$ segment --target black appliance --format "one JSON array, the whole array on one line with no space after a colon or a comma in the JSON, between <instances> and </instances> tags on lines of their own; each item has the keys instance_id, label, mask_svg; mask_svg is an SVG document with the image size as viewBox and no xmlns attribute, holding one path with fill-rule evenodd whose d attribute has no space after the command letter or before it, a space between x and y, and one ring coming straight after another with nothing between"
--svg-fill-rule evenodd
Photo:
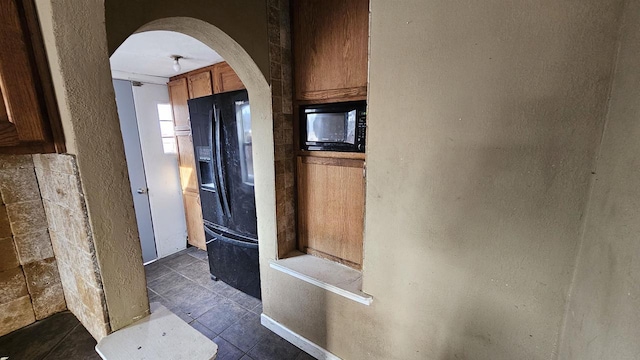
<instances>
[{"instance_id":1,"label":"black appliance","mask_svg":"<svg viewBox=\"0 0 640 360\"><path fill-rule=\"evenodd\" d=\"M311 150L351 152L365 152L366 116L366 102L362 101L350 102L314 105L300 106L301 149L306 150Z\"/></svg>"},{"instance_id":2,"label":"black appliance","mask_svg":"<svg viewBox=\"0 0 640 360\"><path fill-rule=\"evenodd\" d=\"M210 270L213 279L222 281L256 298L261 298L260 285L258 247L253 168L251 125L251 119L247 90L242 90L193 99L188 101L196 164Z\"/></svg>"}]
</instances>

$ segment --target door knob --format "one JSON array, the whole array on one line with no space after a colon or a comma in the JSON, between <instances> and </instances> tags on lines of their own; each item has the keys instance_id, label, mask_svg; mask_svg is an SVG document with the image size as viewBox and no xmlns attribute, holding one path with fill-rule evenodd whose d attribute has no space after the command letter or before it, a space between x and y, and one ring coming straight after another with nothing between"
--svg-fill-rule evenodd
<instances>
[{"instance_id":1,"label":"door knob","mask_svg":"<svg viewBox=\"0 0 640 360\"><path fill-rule=\"evenodd\" d=\"M138 188L137 191L138 194L146 194L148 190L145 188Z\"/></svg>"}]
</instances>

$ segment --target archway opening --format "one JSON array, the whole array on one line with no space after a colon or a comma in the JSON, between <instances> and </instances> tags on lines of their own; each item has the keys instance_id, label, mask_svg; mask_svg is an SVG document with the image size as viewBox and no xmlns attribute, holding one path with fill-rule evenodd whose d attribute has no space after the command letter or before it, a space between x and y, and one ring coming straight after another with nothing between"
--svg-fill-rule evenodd
<instances>
[{"instance_id":1,"label":"archway opening","mask_svg":"<svg viewBox=\"0 0 640 360\"><path fill-rule=\"evenodd\" d=\"M216 333L242 318L252 317L258 323L261 311L254 187L252 124L261 114L255 110L253 94L250 99L239 80L228 80L235 75L221 56L210 47L192 37L178 32L162 30L144 30L131 35L111 56L112 73L139 232L150 303L159 302L203 332ZM170 113L163 116L161 109L168 104ZM192 247L185 249L187 232ZM222 310L227 316L219 316Z\"/></svg>"},{"instance_id":2,"label":"archway opening","mask_svg":"<svg viewBox=\"0 0 640 360\"><path fill-rule=\"evenodd\" d=\"M87 21L76 21L73 26L63 19L66 8L47 3L42 10L44 19L50 14L52 23L43 25L50 26L49 53L70 153L75 154L86 207L88 237L84 240L96 248L91 254L93 277L87 277L96 294L94 302L70 302L69 309L79 317L97 339L128 325L149 311L144 271L127 174L125 155L123 149L107 55L104 22L100 11L83 13ZM264 76L247 52L235 41L215 26L200 20L189 18L168 18L151 22L137 31L163 30L179 32L197 39L218 51L235 71L247 88L251 103L253 143L255 198L260 262L263 269L269 265L267 259L275 257L276 245L274 148L270 88ZM78 31L79 23L83 31ZM73 253L74 249L64 250Z\"/></svg>"}]
</instances>

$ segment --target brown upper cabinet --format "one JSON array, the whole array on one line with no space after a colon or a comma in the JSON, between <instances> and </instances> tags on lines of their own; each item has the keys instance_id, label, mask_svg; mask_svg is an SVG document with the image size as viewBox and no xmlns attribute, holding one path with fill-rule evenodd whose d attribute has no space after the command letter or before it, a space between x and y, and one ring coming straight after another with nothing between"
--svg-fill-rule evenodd
<instances>
[{"instance_id":1,"label":"brown upper cabinet","mask_svg":"<svg viewBox=\"0 0 640 360\"><path fill-rule=\"evenodd\" d=\"M245 87L241 80L233 70L226 62L222 62L214 65L212 71L214 78L214 92L215 94L232 91L244 89Z\"/></svg>"},{"instance_id":2,"label":"brown upper cabinet","mask_svg":"<svg viewBox=\"0 0 640 360\"><path fill-rule=\"evenodd\" d=\"M171 78L171 81L174 82L180 79L184 79L188 86L188 98L191 99L210 95L244 89L246 88L240 79L228 63L221 62L216 64L188 72Z\"/></svg>"},{"instance_id":3,"label":"brown upper cabinet","mask_svg":"<svg viewBox=\"0 0 640 360\"><path fill-rule=\"evenodd\" d=\"M295 92L296 100L304 101L366 99L368 64L368 31L369 13L368 8L369 0L293 0L292 22L293 50L295 72Z\"/></svg>"},{"instance_id":4,"label":"brown upper cabinet","mask_svg":"<svg viewBox=\"0 0 640 360\"><path fill-rule=\"evenodd\" d=\"M189 94L189 98L196 98L214 94L213 93L213 89L211 75L211 71L208 70L192 74L187 77Z\"/></svg>"},{"instance_id":5,"label":"brown upper cabinet","mask_svg":"<svg viewBox=\"0 0 640 360\"><path fill-rule=\"evenodd\" d=\"M187 102L190 98L186 78L179 78L172 80L168 83L170 99L174 115L175 131L190 131L189 115Z\"/></svg>"},{"instance_id":6,"label":"brown upper cabinet","mask_svg":"<svg viewBox=\"0 0 640 360\"><path fill-rule=\"evenodd\" d=\"M29 0L3 0L0 14L0 93L2 100L0 107L0 154L16 154L65 152L62 130L52 87L43 44L33 1Z\"/></svg>"}]
</instances>

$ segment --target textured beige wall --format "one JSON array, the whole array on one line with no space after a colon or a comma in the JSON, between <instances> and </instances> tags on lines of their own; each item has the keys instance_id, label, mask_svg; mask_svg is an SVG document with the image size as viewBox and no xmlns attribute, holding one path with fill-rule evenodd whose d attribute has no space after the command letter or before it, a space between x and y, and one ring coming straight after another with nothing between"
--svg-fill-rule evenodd
<instances>
[{"instance_id":1,"label":"textured beige wall","mask_svg":"<svg viewBox=\"0 0 640 360\"><path fill-rule=\"evenodd\" d=\"M171 17L187 17L201 20L213 24L240 44L258 66L267 80L269 73L269 45L267 35L267 7L266 0L190 0L186 1L164 0L106 0L106 23L109 54L113 53L121 43L141 26L156 20Z\"/></svg>"},{"instance_id":2,"label":"textured beige wall","mask_svg":"<svg viewBox=\"0 0 640 360\"><path fill-rule=\"evenodd\" d=\"M115 331L146 315L148 310L144 273L132 199L129 189L127 172L109 67L103 0L36 0L58 100L68 146L75 154L92 235L107 308L110 331ZM254 166L258 223L258 235L260 239L261 257L274 258L276 250L274 159L271 91L262 70L252 60L252 56L235 41L220 29L195 18L178 17L158 19L146 24L138 22L139 18L132 15L138 27L131 31L162 30L177 31L193 37L214 48L230 63L248 89L252 104L254 140ZM245 22L236 21L233 26L240 28L247 27ZM95 322L104 319L94 313L91 320ZM263 41L267 42L266 25L261 29L264 33ZM247 9L248 3L237 2L238 6ZM93 332L97 340L104 335L100 332ZM84 305L91 304L91 300L83 299ZM265 46L263 55L269 55ZM258 35L254 41L260 42Z\"/></svg>"},{"instance_id":3,"label":"textured beige wall","mask_svg":"<svg viewBox=\"0 0 640 360\"><path fill-rule=\"evenodd\" d=\"M371 307L356 304L284 275L270 273L264 307L267 315L345 359L553 359L578 246L596 148L600 138L612 72L621 0L508 2L500 1L401 1L373 0L371 29L364 290L375 298Z\"/></svg>"},{"instance_id":4,"label":"textured beige wall","mask_svg":"<svg viewBox=\"0 0 640 360\"><path fill-rule=\"evenodd\" d=\"M147 314L148 306L140 246L130 190L110 71L104 20L104 3L100 0L39 0L36 1L55 88L69 151L75 153L99 268L111 329L116 330ZM95 330L94 336L103 334Z\"/></svg>"},{"instance_id":5,"label":"textured beige wall","mask_svg":"<svg viewBox=\"0 0 640 360\"><path fill-rule=\"evenodd\" d=\"M625 18L621 32L621 41L606 127L597 164L594 187L587 214L585 233L567 313L567 323L559 358L587 360L596 359L639 359L640 352L640 140L640 0L629 0L625 12Z\"/></svg>"},{"instance_id":6,"label":"textured beige wall","mask_svg":"<svg viewBox=\"0 0 640 360\"><path fill-rule=\"evenodd\" d=\"M528 3L372 0L368 168L364 276L364 290L374 296L373 306L365 307L268 268L267 262L276 256L272 122L260 118L255 126L256 186L265 314L345 359L553 359L579 241L596 147L601 135L614 58L617 27L623 0L560 2L548 0ZM60 72L53 77L67 107L60 112L69 114L74 129L77 155L98 252L110 255L100 261L103 279L121 280L124 273L140 274L139 259L126 252L135 225L122 218L132 214L130 196L123 193L124 156L116 134L112 91L106 91L107 50L99 0L63 6L60 0L38 0L53 4L51 17ZM223 48L221 54L231 63L256 99L264 96L264 78L261 83L236 48ZM121 316L111 321L122 325L140 310L125 308L124 300L134 307L146 302L128 281L121 284L120 302L110 303L106 280L107 305ZM218 34L185 24L173 28L215 46ZM92 211L90 203L116 208L123 214L112 214L112 209ZM271 105L258 102L260 113L271 114ZM167 23L155 22L146 29L166 28ZM97 187L99 178L106 180L106 189Z\"/></svg>"}]
</instances>

